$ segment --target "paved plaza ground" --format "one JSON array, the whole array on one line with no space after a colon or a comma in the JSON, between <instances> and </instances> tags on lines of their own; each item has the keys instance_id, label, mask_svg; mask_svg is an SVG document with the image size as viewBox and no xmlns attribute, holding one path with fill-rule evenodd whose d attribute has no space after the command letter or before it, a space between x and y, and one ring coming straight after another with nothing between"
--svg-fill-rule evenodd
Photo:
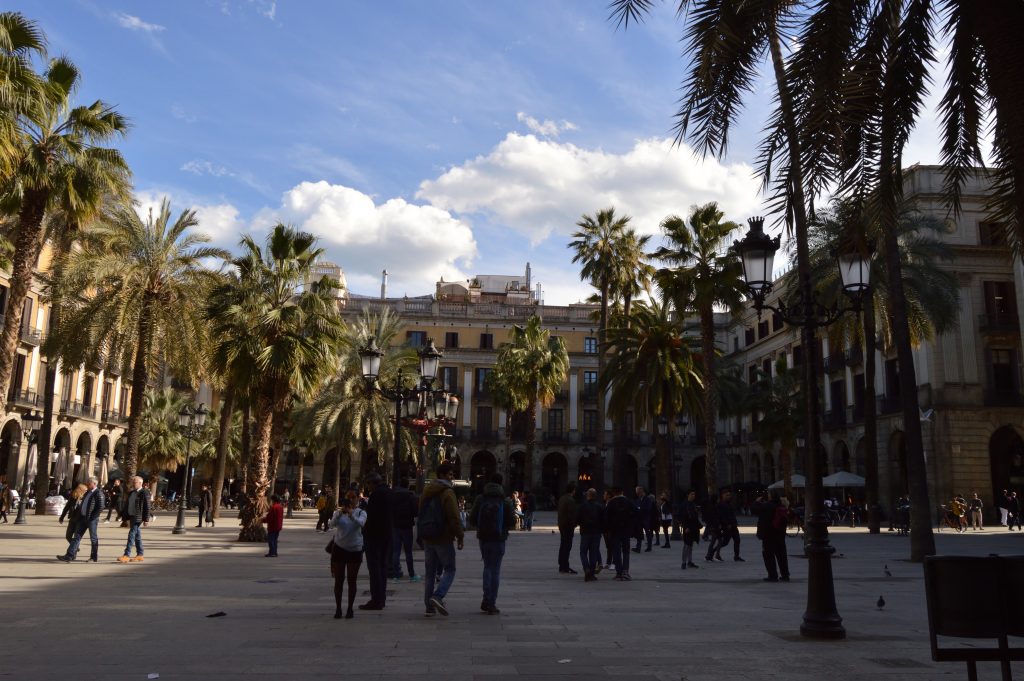
<instances>
[{"instance_id":1,"label":"paved plaza ground","mask_svg":"<svg viewBox=\"0 0 1024 681\"><path fill-rule=\"evenodd\" d=\"M632 680L699 681L710 679L905 679L966 678L964 664L930 661L921 566L907 562L909 540L890 533L870 537L864 530L837 529L832 536L838 554L833 562L838 606L849 636L842 642L810 642L798 636L807 587L800 539L788 539L793 583L766 584L753 527L743 527L742 553L747 563L726 562L680 571L680 545L632 556L632 583L618 583L603 575L597 584L557 573L553 514L541 514L533 533L514 533L509 540L498 603L502 615L490 616L479 612L481 563L474 539L458 557L458 575L447 600L452 615L425 618L421 583L393 583L385 612L357 612L354 620L335 620L325 535L314 532L315 515L308 511L285 523L278 559L264 558L265 546L236 543L236 521L224 517L215 528L189 529L187 535L172 535L173 516L162 515L145 531L146 563L118 565L127 530L101 524L101 563L62 564L53 558L65 549L64 530L55 517L30 516L28 526L0 525L0 611L3 617L0 677L16 679L145 679L154 672L162 679L312 679L353 675L361 680L392 679L620 678ZM1024 534L993 529L959 536L948 531L936 536L940 553L1023 553ZM999 679L996 664L982 664L981 679ZM879 594L887 601L883 611L875 608ZM364 565L359 587L367 589ZM205 617L222 610L226 617Z\"/></svg>"}]
</instances>

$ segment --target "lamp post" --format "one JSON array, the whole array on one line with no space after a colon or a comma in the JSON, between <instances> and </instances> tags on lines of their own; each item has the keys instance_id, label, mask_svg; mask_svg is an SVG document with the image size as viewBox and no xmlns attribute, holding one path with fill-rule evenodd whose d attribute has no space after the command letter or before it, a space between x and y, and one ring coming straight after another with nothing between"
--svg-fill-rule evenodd
<instances>
[{"instance_id":1,"label":"lamp post","mask_svg":"<svg viewBox=\"0 0 1024 681\"><path fill-rule=\"evenodd\" d=\"M836 257L844 293L853 305L842 309L837 302L827 306L816 299L810 280L810 262L806 232L797 232L797 287L789 305L781 298L775 306L765 303L765 297L772 291L774 257L780 245L779 237L771 238L763 232L763 217L748 219L749 231L733 248L741 260L744 278L759 318L765 308L772 310L787 323L801 328L805 355L804 378L806 405L804 430L807 442L805 502L806 552L808 560L808 587L807 602L800 633L808 638L837 639L846 637L836 606L831 561L834 548L830 545L823 503L822 465L817 452L820 436L819 389L817 375L817 328L829 325L847 312L859 312L861 300L870 285L870 245L850 242Z\"/></svg>"},{"instance_id":2,"label":"lamp post","mask_svg":"<svg viewBox=\"0 0 1024 681\"><path fill-rule=\"evenodd\" d=\"M185 511L188 504L188 486L191 470L191 443L193 439L198 439L204 426L208 412L204 404L194 405L185 404L179 412L178 425L181 432L187 441L185 470L182 480L176 522L172 534L186 534L185 523Z\"/></svg>"},{"instance_id":3,"label":"lamp post","mask_svg":"<svg viewBox=\"0 0 1024 681\"><path fill-rule=\"evenodd\" d=\"M413 388L406 388L403 381L403 373L400 369L392 387L384 387L379 384L380 363L385 353L377 345L375 338L370 338L368 344L359 352L362 364L362 373L368 390L377 392L395 404L395 425L392 476L393 486L398 487L401 479L400 462L401 431L403 419L423 435L431 428L439 429L436 435L446 438L445 425L455 426L459 403L458 397L445 386L436 390L432 388L438 372L439 362L443 355L435 346L433 340L429 340L419 353L419 378Z\"/></svg>"},{"instance_id":4,"label":"lamp post","mask_svg":"<svg viewBox=\"0 0 1024 681\"><path fill-rule=\"evenodd\" d=\"M35 438L41 426L43 418L34 411L22 416L22 427L25 437L27 446L25 471L22 482L17 515L14 524L19 525L28 524L25 515L25 510L27 497L28 481L33 443L38 448ZM36 504L41 501L37 498Z\"/></svg>"},{"instance_id":5,"label":"lamp post","mask_svg":"<svg viewBox=\"0 0 1024 681\"><path fill-rule=\"evenodd\" d=\"M674 433L669 438L669 453L671 465L672 478L670 490L670 495L673 517L672 540L682 540L682 535L676 517L679 513L678 482L678 472L677 465L680 461L675 454L675 438L685 430L688 424L685 416L679 415L675 422L676 428ZM663 416L658 420L658 433L663 437L669 435L669 420Z\"/></svg>"}]
</instances>

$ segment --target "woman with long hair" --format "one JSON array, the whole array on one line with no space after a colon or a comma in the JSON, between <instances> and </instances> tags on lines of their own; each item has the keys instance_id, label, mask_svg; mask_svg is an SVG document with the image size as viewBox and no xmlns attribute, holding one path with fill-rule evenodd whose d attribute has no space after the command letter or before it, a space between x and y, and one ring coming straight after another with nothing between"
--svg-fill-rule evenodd
<instances>
[{"instance_id":1,"label":"woman with long hair","mask_svg":"<svg viewBox=\"0 0 1024 681\"><path fill-rule=\"evenodd\" d=\"M362 561L363 542L362 529L366 521L366 512L355 503L354 493L350 493L340 500L339 507L329 522L329 527L335 529L331 547L331 572L334 579L334 592L336 604L335 620L342 618L341 600L346 579L348 584L346 619L353 619L353 605L356 594L356 585L357 577Z\"/></svg>"},{"instance_id":2,"label":"woman with long hair","mask_svg":"<svg viewBox=\"0 0 1024 681\"><path fill-rule=\"evenodd\" d=\"M59 521L62 525L66 517L68 522L66 533L66 539L70 545L78 528L81 515L81 501L88 489L86 484L80 483L71 491L60 517Z\"/></svg>"}]
</instances>

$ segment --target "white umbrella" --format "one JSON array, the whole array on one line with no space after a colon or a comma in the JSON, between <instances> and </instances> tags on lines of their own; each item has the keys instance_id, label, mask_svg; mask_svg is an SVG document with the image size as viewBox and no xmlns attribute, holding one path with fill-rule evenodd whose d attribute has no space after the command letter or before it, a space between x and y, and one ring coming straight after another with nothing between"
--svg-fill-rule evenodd
<instances>
[{"instance_id":1,"label":"white umbrella","mask_svg":"<svg viewBox=\"0 0 1024 681\"><path fill-rule=\"evenodd\" d=\"M806 485L806 480L804 476L800 474L793 474L791 477L791 486L795 488L804 488ZM783 489L785 486L785 480L783 479L775 482L768 486L768 490L779 489Z\"/></svg>"},{"instance_id":2,"label":"white umbrella","mask_svg":"<svg viewBox=\"0 0 1024 681\"><path fill-rule=\"evenodd\" d=\"M822 482L824 487L831 487L835 488L844 487L865 487L865 478L847 471L839 471L824 478Z\"/></svg>"}]
</instances>

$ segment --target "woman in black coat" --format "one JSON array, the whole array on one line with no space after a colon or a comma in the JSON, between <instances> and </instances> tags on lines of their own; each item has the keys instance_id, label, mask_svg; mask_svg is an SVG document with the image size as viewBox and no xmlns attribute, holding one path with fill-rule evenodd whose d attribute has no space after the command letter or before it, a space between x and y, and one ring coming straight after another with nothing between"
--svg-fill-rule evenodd
<instances>
[{"instance_id":1,"label":"woman in black coat","mask_svg":"<svg viewBox=\"0 0 1024 681\"><path fill-rule=\"evenodd\" d=\"M79 522L81 515L81 499L88 490L86 484L79 484L70 494L59 519L59 523L63 524L66 517L68 519L68 523L66 531L66 540L70 543L74 535L78 529Z\"/></svg>"}]
</instances>

